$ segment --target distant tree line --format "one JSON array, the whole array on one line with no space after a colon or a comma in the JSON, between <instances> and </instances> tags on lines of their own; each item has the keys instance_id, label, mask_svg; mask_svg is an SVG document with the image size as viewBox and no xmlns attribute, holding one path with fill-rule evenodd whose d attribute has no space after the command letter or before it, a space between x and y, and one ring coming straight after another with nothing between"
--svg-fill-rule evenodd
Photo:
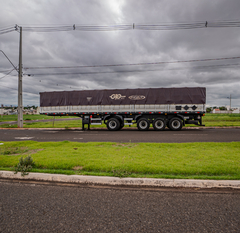
<instances>
[{"instance_id":1,"label":"distant tree line","mask_svg":"<svg viewBox=\"0 0 240 233\"><path fill-rule=\"evenodd\" d=\"M218 109L222 111L226 110L228 109L224 106L219 107L215 106L214 107L210 107L206 108L206 112L209 113L215 109Z\"/></svg>"},{"instance_id":2,"label":"distant tree line","mask_svg":"<svg viewBox=\"0 0 240 233\"><path fill-rule=\"evenodd\" d=\"M38 106L33 105L31 106L25 106L24 109L31 109L31 108L36 110ZM17 106L4 106L1 108L8 109L17 109Z\"/></svg>"}]
</instances>

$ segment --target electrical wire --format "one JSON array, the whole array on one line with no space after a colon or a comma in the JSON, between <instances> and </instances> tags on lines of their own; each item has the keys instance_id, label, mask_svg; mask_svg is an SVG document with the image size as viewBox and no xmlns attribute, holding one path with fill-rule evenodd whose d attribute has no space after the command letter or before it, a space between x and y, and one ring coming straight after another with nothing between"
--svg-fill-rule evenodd
<instances>
[{"instance_id":1,"label":"electrical wire","mask_svg":"<svg viewBox=\"0 0 240 233\"><path fill-rule=\"evenodd\" d=\"M230 68L233 66L240 66L240 64L224 64L220 65L211 65L201 66L183 67L166 69L162 69L146 70L147 69L141 70L125 70L113 71L109 71L83 72L79 72L57 73L42 73L30 74L26 74L24 75L31 76L44 76L49 75L47 76L54 75L83 75L94 74L98 74L117 73L135 73L155 71L166 71L177 70L196 69L207 69L226 68Z\"/></svg>"},{"instance_id":2,"label":"electrical wire","mask_svg":"<svg viewBox=\"0 0 240 233\"><path fill-rule=\"evenodd\" d=\"M1 87L3 87L17 91L18 91L18 89L9 87L7 86L1 85ZM30 94L39 95L39 94L25 91L21 91L24 93Z\"/></svg>"},{"instance_id":3,"label":"electrical wire","mask_svg":"<svg viewBox=\"0 0 240 233\"><path fill-rule=\"evenodd\" d=\"M16 27L12 26L12 27L1 28L0 31L0 35L8 33L16 30Z\"/></svg>"},{"instance_id":4,"label":"electrical wire","mask_svg":"<svg viewBox=\"0 0 240 233\"><path fill-rule=\"evenodd\" d=\"M88 68L103 67L107 67L126 66L133 66L152 65L158 65L165 64L178 63L182 63L199 62L214 61L225 60L240 59L240 57L224 57L220 58L212 58L198 59L192 60L174 61L155 62L145 63L139 63L121 64L115 64L99 65L81 66L63 66L41 67L24 67L24 70L33 69L59 69L78 68Z\"/></svg>"},{"instance_id":5,"label":"electrical wire","mask_svg":"<svg viewBox=\"0 0 240 233\"><path fill-rule=\"evenodd\" d=\"M22 31L35 32L50 32L71 31L75 30L78 31L106 31L129 30L135 30L133 29L140 30L174 30L207 28L207 27L212 28L223 28L236 27L240 27L240 20L226 20L224 21L202 21L190 23L173 23L151 24L126 24L104 25L79 25L75 24L71 25L47 26L26 26L22 27ZM14 31L18 31L21 26L15 25L16 26L1 28L0 31L0 35Z\"/></svg>"},{"instance_id":6,"label":"electrical wire","mask_svg":"<svg viewBox=\"0 0 240 233\"><path fill-rule=\"evenodd\" d=\"M2 77L0 77L0 80L4 78L10 74L11 72L15 70L16 69L12 69L12 70Z\"/></svg>"},{"instance_id":7,"label":"electrical wire","mask_svg":"<svg viewBox=\"0 0 240 233\"><path fill-rule=\"evenodd\" d=\"M233 27L240 27L240 21L208 21L200 21L202 22L190 23L179 23L173 24L169 23L161 24L138 24L134 27L137 29L142 30L176 30L187 29L191 29L208 28L206 27L214 28Z\"/></svg>"},{"instance_id":8,"label":"electrical wire","mask_svg":"<svg viewBox=\"0 0 240 233\"><path fill-rule=\"evenodd\" d=\"M202 21L190 23L173 23L151 24L126 24L104 25L79 25L75 24L71 25L47 26L25 26L23 27L23 31L39 32L47 32L68 31L76 30L79 31L105 31L128 30L135 30L133 29L140 30L179 30L206 28L210 27L211 28L219 28L240 27L240 21L238 20L227 20L223 21Z\"/></svg>"},{"instance_id":9,"label":"electrical wire","mask_svg":"<svg viewBox=\"0 0 240 233\"><path fill-rule=\"evenodd\" d=\"M132 25L114 25L106 26L108 25L102 26L92 26L82 25L78 26L74 24L74 25L65 26L61 26L55 27L57 26L51 27L39 27L41 26L35 27L23 27L23 31L27 31L42 32L48 32L65 31L70 31L74 30L83 31L105 31L124 30L130 30L132 29Z\"/></svg>"},{"instance_id":10,"label":"electrical wire","mask_svg":"<svg viewBox=\"0 0 240 233\"><path fill-rule=\"evenodd\" d=\"M0 70L0 74L1 73L9 72L11 70L9 69L7 70Z\"/></svg>"}]
</instances>

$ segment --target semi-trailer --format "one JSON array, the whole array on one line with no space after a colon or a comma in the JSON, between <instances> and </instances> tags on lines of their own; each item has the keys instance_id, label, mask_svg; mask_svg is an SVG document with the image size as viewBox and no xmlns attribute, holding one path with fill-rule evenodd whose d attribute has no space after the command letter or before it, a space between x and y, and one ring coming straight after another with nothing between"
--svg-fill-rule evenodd
<instances>
[{"instance_id":1,"label":"semi-trailer","mask_svg":"<svg viewBox=\"0 0 240 233\"><path fill-rule=\"evenodd\" d=\"M150 88L128 89L85 90L75 91L66 91L40 92L40 113L49 116L76 116L82 118L82 130L86 124L90 130L90 125L97 125L106 124L108 130L114 131L122 129L126 125L130 125L137 124L137 128L142 131L147 131L152 124L154 130L164 130L166 126L171 130L180 130L187 124L194 124L199 126L203 126L201 117L205 115L206 93L206 87L181 87L177 88Z\"/></svg>"}]
</instances>

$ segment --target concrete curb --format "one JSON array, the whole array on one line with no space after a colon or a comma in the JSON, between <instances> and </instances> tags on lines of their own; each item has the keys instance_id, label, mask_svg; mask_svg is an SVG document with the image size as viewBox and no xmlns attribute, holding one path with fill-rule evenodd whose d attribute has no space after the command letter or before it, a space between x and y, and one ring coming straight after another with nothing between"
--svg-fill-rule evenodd
<instances>
[{"instance_id":1,"label":"concrete curb","mask_svg":"<svg viewBox=\"0 0 240 233\"><path fill-rule=\"evenodd\" d=\"M41 181L50 182L57 182L78 184L97 185L121 186L147 187L171 187L177 188L175 187L182 188L223 188L240 189L240 180L205 180L183 179L163 179L141 178L125 178L111 177L93 176L71 175L50 174L44 173L29 173L29 175L22 177L20 173L14 174L14 172L8 171L0 171L0 178L4 179L25 180Z\"/></svg>"}]
</instances>

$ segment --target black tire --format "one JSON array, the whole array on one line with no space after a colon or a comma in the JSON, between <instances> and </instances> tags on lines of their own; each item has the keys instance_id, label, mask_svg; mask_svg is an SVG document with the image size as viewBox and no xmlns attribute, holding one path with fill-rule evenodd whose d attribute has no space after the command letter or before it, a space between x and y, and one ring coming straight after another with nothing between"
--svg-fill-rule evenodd
<instances>
[{"instance_id":1,"label":"black tire","mask_svg":"<svg viewBox=\"0 0 240 233\"><path fill-rule=\"evenodd\" d=\"M169 125L169 121L167 121L166 125L168 129L170 129Z\"/></svg>"},{"instance_id":2,"label":"black tire","mask_svg":"<svg viewBox=\"0 0 240 233\"><path fill-rule=\"evenodd\" d=\"M121 123L120 126L119 130L120 130L124 127L124 123Z\"/></svg>"},{"instance_id":3,"label":"black tire","mask_svg":"<svg viewBox=\"0 0 240 233\"><path fill-rule=\"evenodd\" d=\"M182 129L183 124L181 119L176 117L174 118L172 118L169 122L169 128L174 131L178 131Z\"/></svg>"},{"instance_id":4,"label":"black tire","mask_svg":"<svg viewBox=\"0 0 240 233\"><path fill-rule=\"evenodd\" d=\"M137 124L138 130L143 131L147 131L148 130L150 125L149 121L145 118L142 118L138 120Z\"/></svg>"},{"instance_id":5,"label":"black tire","mask_svg":"<svg viewBox=\"0 0 240 233\"><path fill-rule=\"evenodd\" d=\"M120 123L118 119L114 118L110 118L107 122L107 126L108 130L113 131L115 131L119 129L120 127Z\"/></svg>"},{"instance_id":6,"label":"black tire","mask_svg":"<svg viewBox=\"0 0 240 233\"><path fill-rule=\"evenodd\" d=\"M156 118L153 123L153 126L154 130L160 131L165 129L166 125L165 121L163 120L165 119L160 118Z\"/></svg>"}]
</instances>

